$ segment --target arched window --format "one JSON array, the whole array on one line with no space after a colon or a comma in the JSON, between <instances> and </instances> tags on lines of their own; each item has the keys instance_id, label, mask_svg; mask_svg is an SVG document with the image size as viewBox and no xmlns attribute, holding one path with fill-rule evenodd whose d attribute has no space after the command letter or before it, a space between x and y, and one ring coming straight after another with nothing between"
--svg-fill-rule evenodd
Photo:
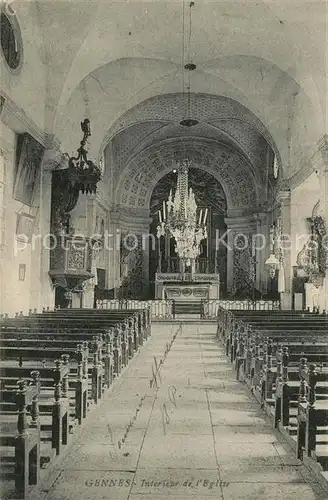
<instances>
[{"instance_id":1,"label":"arched window","mask_svg":"<svg viewBox=\"0 0 328 500\"><path fill-rule=\"evenodd\" d=\"M0 28L1 38L1 46L2 52L6 62L10 69L16 70L19 66L22 58L22 42L19 25L15 16L9 16L5 13L1 11L1 24Z\"/></svg>"}]
</instances>

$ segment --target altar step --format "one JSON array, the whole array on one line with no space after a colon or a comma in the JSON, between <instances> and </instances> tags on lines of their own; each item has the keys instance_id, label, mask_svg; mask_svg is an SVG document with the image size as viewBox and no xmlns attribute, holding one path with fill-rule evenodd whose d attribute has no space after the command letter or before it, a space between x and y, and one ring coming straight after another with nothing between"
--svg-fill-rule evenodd
<instances>
[{"instance_id":1,"label":"altar step","mask_svg":"<svg viewBox=\"0 0 328 500\"><path fill-rule=\"evenodd\" d=\"M188 315L190 314L195 315L199 315L200 317L202 310L202 306L201 301L175 301L174 306L174 311L175 315Z\"/></svg>"}]
</instances>

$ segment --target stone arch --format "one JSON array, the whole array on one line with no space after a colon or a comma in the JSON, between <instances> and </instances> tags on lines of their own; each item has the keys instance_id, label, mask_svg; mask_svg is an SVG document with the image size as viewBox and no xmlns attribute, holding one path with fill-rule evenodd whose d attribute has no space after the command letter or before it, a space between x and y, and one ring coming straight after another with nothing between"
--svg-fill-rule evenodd
<instances>
[{"instance_id":1,"label":"stone arch","mask_svg":"<svg viewBox=\"0 0 328 500\"><path fill-rule=\"evenodd\" d=\"M173 139L148 148L132 159L124 170L118 182L115 194L115 204L144 211L148 209L153 188L160 179L173 168L176 161L187 157L191 159L194 167L208 171L221 183L226 196L228 210L241 211L247 211L254 210L254 205L259 205L259 192L262 188L255 181L251 165L240 153L214 141L196 139L184 141Z\"/></svg>"},{"instance_id":2,"label":"stone arch","mask_svg":"<svg viewBox=\"0 0 328 500\"><path fill-rule=\"evenodd\" d=\"M210 207L212 212L219 216L226 217L227 209L227 205L225 193L222 186L214 176L204 169L201 170L196 167L191 165L188 177L188 187L192 188L194 193L197 206L205 206ZM177 180L177 172L169 171L169 173L161 177L154 187L151 198L150 205L150 218L155 217L157 213L162 207L162 203L167 200L170 191L173 187L173 193L175 188Z\"/></svg>"},{"instance_id":3,"label":"stone arch","mask_svg":"<svg viewBox=\"0 0 328 500\"><path fill-rule=\"evenodd\" d=\"M202 122L214 125L219 121L226 120L236 120L239 122L243 122L257 131L267 142L272 148L279 161L279 166L282 167L280 153L271 134L259 118L247 108L238 102L228 97L197 93L191 95L193 117ZM125 129L134 125L140 122L158 122L164 124L174 121L179 122L184 115L185 111L185 95L181 93L174 93L149 98L126 111L110 128L105 135L102 142L102 149L104 149L110 140L116 135Z\"/></svg>"}]
</instances>

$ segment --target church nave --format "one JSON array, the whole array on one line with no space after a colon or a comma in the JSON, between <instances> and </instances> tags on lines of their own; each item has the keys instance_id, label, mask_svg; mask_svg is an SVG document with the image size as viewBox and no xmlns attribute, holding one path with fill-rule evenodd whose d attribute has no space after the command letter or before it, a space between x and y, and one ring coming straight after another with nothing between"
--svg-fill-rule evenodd
<instances>
[{"instance_id":1,"label":"church nave","mask_svg":"<svg viewBox=\"0 0 328 500\"><path fill-rule=\"evenodd\" d=\"M324 500L326 494L304 466L286 446L244 384L236 381L236 375L215 336L216 325L212 323L186 322L179 327L179 322L153 324L151 337L135 356L100 404L92 411L82 430L65 453L61 461L54 466L47 482L43 482L39 497L45 500L72 500L76 498L94 499L159 500L166 496L173 499L199 499L212 498L228 500L277 499Z\"/></svg>"}]
</instances>

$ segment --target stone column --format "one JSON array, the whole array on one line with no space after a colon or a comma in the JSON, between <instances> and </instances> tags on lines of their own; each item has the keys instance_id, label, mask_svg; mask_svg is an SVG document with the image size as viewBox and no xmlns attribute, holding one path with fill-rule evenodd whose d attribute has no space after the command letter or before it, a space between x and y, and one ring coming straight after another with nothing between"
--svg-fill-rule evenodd
<instances>
[{"instance_id":1,"label":"stone column","mask_svg":"<svg viewBox=\"0 0 328 500\"><path fill-rule=\"evenodd\" d=\"M149 285L149 251L151 243L151 242L148 237L144 237L149 231L148 227L146 230L141 233L142 250L143 254L143 277L146 290L144 290L144 295L148 297Z\"/></svg>"},{"instance_id":2,"label":"stone column","mask_svg":"<svg viewBox=\"0 0 328 500\"><path fill-rule=\"evenodd\" d=\"M109 273L108 279L110 284L109 288L115 288L115 294L121 285L120 270L120 247L121 235L123 230L122 217L121 210L117 207L112 207L110 214L110 220L109 224L111 237L109 241L110 249L111 247L109 258L110 262Z\"/></svg>"},{"instance_id":3,"label":"stone column","mask_svg":"<svg viewBox=\"0 0 328 500\"><path fill-rule=\"evenodd\" d=\"M110 289L110 277L111 267L110 269L111 263L111 257L113 245L113 237L110 237L111 232L109 218L107 215L106 220L105 228L104 243L104 255L105 277L105 287L106 289Z\"/></svg>"},{"instance_id":4,"label":"stone column","mask_svg":"<svg viewBox=\"0 0 328 500\"><path fill-rule=\"evenodd\" d=\"M115 226L111 220L110 220L108 224L108 235L105 239L105 245L107 256L107 272L106 281L107 285L106 285L108 289L113 289L115 286L114 272L115 268L114 256L115 240Z\"/></svg>"},{"instance_id":5,"label":"stone column","mask_svg":"<svg viewBox=\"0 0 328 500\"><path fill-rule=\"evenodd\" d=\"M86 228L86 235L89 237L93 235L96 231L96 205L95 200L96 196L93 194L89 194L87 195L83 195L83 198L86 198L84 202L85 202ZM94 288L97 278L96 260L94 256L92 258L91 271L94 276L89 282L89 286L85 284L85 290L83 294L83 307L92 308L94 303ZM90 245L94 242L90 241Z\"/></svg>"},{"instance_id":6,"label":"stone column","mask_svg":"<svg viewBox=\"0 0 328 500\"><path fill-rule=\"evenodd\" d=\"M226 220L228 234L227 232L227 288L227 294L231 294L233 290L233 243L234 235L232 227L230 225L230 220L229 222Z\"/></svg>"},{"instance_id":7,"label":"stone column","mask_svg":"<svg viewBox=\"0 0 328 500\"><path fill-rule=\"evenodd\" d=\"M40 203L39 226L41 246L40 251L40 293L38 307L40 309L45 306L54 307L55 301L55 291L53 287L49 276L50 262L50 240L49 236L51 231L51 204L52 182L52 171L56 169L67 168L67 159L57 148L52 149L47 149L44 154L41 171L40 188Z\"/></svg>"},{"instance_id":8,"label":"stone column","mask_svg":"<svg viewBox=\"0 0 328 500\"><path fill-rule=\"evenodd\" d=\"M292 281L293 277L291 265L291 227L292 223L291 218L291 189L284 189L279 192L277 196L277 201L280 206L281 223L282 235L282 245L284 256L285 284L285 292L291 294L292 292Z\"/></svg>"},{"instance_id":9,"label":"stone column","mask_svg":"<svg viewBox=\"0 0 328 500\"><path fill-rule=\"evenodd\" d=\"M268 240L269 234L268 213L261 212L255 215L256 225L256 231L259 236L257 237L255 242L258 249L256 253L256 258L257 262L256 267L256 286L264 295L267 291L268 272L265 266L267 244ZM265 247L262 249L258 248L263 245Z\"/></svg>"},{"instance_id":10,"label":"stone column","mask_svg":"<svg viewBox=\"0 0 328 500\"><path fill-rule=\"evenodd\" d=\"M143 263L144 269L143 273L145 284L147 288L147 298L149 295L150 286L149 273L149 268L150 250L155 248L156 242L149 233L149 229L151 220L148 216L143 223L143 228L141 234L142 234L143 248Z\"/></svg>"}]
</instances>

